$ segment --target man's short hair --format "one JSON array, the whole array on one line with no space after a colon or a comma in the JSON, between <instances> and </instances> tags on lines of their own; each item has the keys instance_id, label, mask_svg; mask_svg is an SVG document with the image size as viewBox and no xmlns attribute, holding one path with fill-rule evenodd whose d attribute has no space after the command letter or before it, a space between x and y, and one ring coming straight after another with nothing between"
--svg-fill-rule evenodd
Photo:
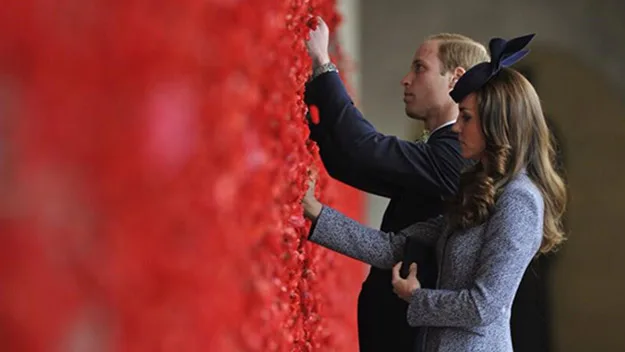
<instances>
[{"instance_id":1,"label":"man's short hair","mask_svg":"<svg viewBox=\"0 0 625 352\"><path fill-rule=\"evenodd\" d=\"M464 35L452 33L439 33L429 37L426 39L439 42L438 53L438 57L442 64L442 74L452 71L457 67L461 67L467 70L476 64L490 60L490 56L484 45Z\"/></svg>"}]
</instances>

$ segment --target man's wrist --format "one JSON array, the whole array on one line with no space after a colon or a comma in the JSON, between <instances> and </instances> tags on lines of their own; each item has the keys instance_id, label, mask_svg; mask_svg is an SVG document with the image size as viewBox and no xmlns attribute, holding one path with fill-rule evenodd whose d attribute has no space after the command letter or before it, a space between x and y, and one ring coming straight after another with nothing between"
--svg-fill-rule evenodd
<instances>
[{"instance_id":1,"label":"man's wrist","mask_svg":"<svg viewBox=\"0 0 625 352\"><path fill-rule=\"evenodd\" d=\"M313 70L327 64L331 62L331 61L328 55L320 55L322 56L312 57Z\"/></svg>"},{"instance_id":2,"label":"man's wrist","mask_svg":"<svg viewBox=\"0 0 625 352\"><path fill-rule=\"evenodd\" d=\"M330 61L327 61L326 63L319 66L313 66L313 72L311 77L311 81L312 80L321 75L327 72L338 72L338 68Z\"/></svg>"}]
</instances>

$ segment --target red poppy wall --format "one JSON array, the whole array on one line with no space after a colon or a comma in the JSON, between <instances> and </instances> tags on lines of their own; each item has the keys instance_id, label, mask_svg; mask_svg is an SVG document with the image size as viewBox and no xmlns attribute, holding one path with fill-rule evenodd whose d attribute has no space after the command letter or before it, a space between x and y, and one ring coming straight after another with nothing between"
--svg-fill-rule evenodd
<instances>
[{"instance_id":1,"label":"red poppy wall","mask_svg":"<svg viewBox=\"0 0 625 352\"><path fill-rule=\"evenodd\" d=\"M321 165L304 120L303 88L311 69L304 42L311 16L322 15L334 30L340 23L334 0L154 0L62 1L4 0L0 22L0 351L357 351L355 299L363 276L363 265L305 242L308 225L303 219L299 202L306 188L307 171L311 164ZM322 169L318 189L321 199L359 220L363 198L359 192L329 179Z\"/></svg>"}]
</instances>

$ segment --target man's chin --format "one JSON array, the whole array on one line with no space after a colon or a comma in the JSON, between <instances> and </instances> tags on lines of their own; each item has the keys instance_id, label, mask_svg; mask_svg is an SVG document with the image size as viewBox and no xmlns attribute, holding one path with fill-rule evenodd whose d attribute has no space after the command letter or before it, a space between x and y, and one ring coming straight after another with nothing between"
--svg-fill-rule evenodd
<instances>
[{"instance_id":1,"label":"man's chin","mask_svg":"<svg viewBox=\"0 0 625 352\"><path fill-rule=\"evenodd\" d=\"M409 118L420 121L424 121L426 119L420 114L416 114L408 109L407 107L405 110L405 113Z\"/></svg>"}]
</instances>

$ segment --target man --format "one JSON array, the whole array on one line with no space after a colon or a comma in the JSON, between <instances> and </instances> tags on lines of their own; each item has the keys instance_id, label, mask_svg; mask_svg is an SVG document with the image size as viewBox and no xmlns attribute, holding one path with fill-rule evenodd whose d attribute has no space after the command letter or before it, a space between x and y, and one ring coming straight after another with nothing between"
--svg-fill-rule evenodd
<instances>
[{"instance_id":1,"label":"man","mask_svg":"<svg viewBox=\"0 0 625 352\"><path fill-rule=\"evenodd\" d=\"M372 125L365 120L348 95L328 54L329 32L327 25L319 18L319 25L306 44L313 63L313 75L306 88L305 102L318 108L320 120L318 124L310 123L311 138L318 143L322 160L331 176L360 190L390 198L381 226L382 231L398 231L413 223L431 218L443 212L444 200L457 191L460 173L469 163L461 157L459 141L451 129L459 110L448 94L460 76L473 65L490 59L484 46L464 36L455 34L441 34L430 37L417 49L409 71L401 81L404 91L405 112L409 117L422 121L430 134L427 142L406 141L378 133ZM406 318L407 304L392 292L391 271L372 268L360 292L358 306L358 327L360 352L412 351L421 347L418 329L409 327ZM419 278L423 288L435 288L437 272L434 249L413 243L403 262L417 261Z\"/></svg>"}]
</instances>

